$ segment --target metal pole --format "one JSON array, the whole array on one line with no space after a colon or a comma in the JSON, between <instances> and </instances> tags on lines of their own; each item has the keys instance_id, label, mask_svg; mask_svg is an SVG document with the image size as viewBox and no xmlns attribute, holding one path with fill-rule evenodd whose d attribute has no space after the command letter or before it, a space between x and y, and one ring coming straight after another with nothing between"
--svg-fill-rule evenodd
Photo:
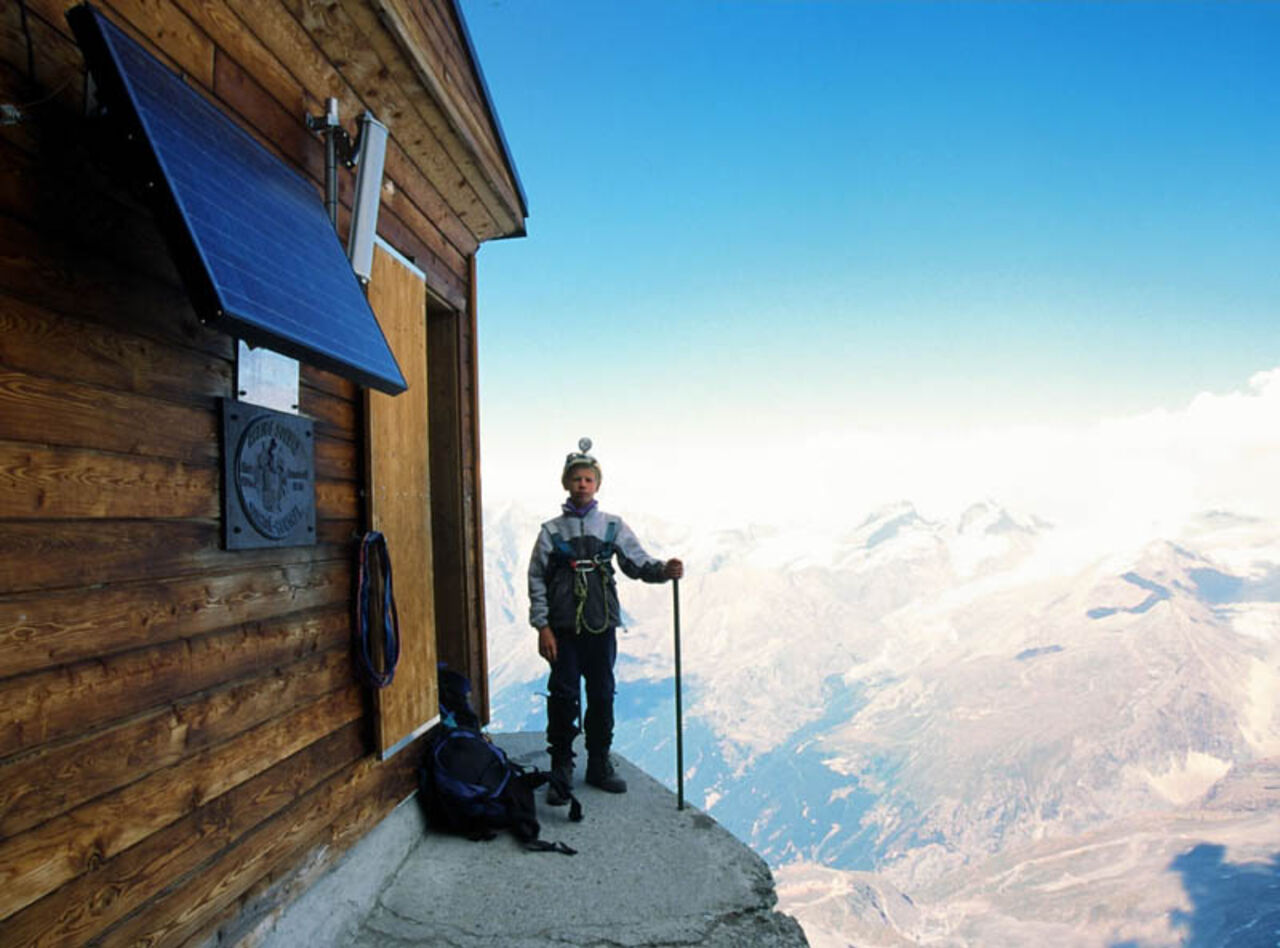
<instances>
[{"instance_id":1,"label":"metal pole","mask_svg":"<svg viewBox=\"0 0 1280 948\"><path fill-rule=\"evenodd\" d=\"M683 764L681 661L679 590L679 579L673 579L674 639L676 739L677 769L677 788L678 810L684 810Z\"/></svg>"},{"instance_id":2,"label":"metal pole","mask_svg":"<svg viewBox=\"0 0 1280 948\"><path fill-rule=\"evenodd\" d=\"M326 100L325 134L325 188L326 194L325 205L333 227L337 230L338 222L338 214L337 145L336 134L338 126L338 102L336 98L330 98Z\"/></svg>"},{"instance_id":3,"label":"metal pole","mask_svg":"<svg viewBox=\"0 0 1280 948\"><path fill-rule=\"evenodd\" d=\"M338 117L338 100L333 97L326 99L326 109L323 115L316 116L308 114L305 119L307 129L320 133L323 137L325 150L325 208L333 227L337 230L339 192L338 188L337 169L339 157L337 135L341 130Z\"/></svg>"}]
</instances>

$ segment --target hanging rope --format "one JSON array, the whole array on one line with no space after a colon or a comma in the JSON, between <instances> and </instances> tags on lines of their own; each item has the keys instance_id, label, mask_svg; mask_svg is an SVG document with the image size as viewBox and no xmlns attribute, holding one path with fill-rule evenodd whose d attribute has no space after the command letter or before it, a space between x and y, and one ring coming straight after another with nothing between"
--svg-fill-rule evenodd
<instances>
[{"instance_id":1,"label":"hanging rope","mask_svg":"<svg viewBox=\"0 0 1280 948\"><path fill-rule=\"evenodd\" d=\"M385 538L381 533L372 530L362 537L359 552L357 607L357 625L358 665L362 678L372 686L384 689L392 682L400 650L398 615L393 592L392 569Z\"/></svg>"},{"instance_id":2,"label":"hanging rope","mask_svg":"<svg viewBox=\"0 0 1280 948\"><path fill-rule=\"evenodd\" d=\"M566 567L573 572L572 591L575 604L575 633L602 634L611 627L611 616L609 606L609 593L616 585L612 560L615 550L614 542L618 528L618 520L609 520L602 545L591 558L577 558L572 547L556 532L550 533L553 549ZM590 594L590 575L594 573L599 573L605 613L603 623L599 628L592 627L587 621L585 612Z\"/></svg>"},{"instance_id":3,"label":"hanging rope","mask_svg":"<svg viewBox=\"0 0 1280 948\"><path fill-rule=\"evenodd\" d=\"M598 559L573 562L574 578L573 591L576 605L575 616L575 628L577 635L585 632L598 635L610 628L608 598L608 589L613 580L611 565L607 560L602 563ZM593 628L586 619L585 612L589 596L589 575L594 572L602 573L601 584L604 594L605 614L603 624L598 628Z\"/></svg>"}]
</instances>

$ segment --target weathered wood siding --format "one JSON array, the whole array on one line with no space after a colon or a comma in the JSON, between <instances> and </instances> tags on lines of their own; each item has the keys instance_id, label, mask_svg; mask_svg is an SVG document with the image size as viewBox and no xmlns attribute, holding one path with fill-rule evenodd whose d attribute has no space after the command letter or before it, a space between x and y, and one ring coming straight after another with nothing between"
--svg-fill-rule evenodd
<instances>
[{"instance_id":1,"label":"weathered wood siding","mask_svg":"<svg viewBox=\"0 0 1280 948\"><path fill-rule=\"evenodd\" d=\"M384 534L395 577L394 588L401 647L393 681L375 693L377 749L385 756L438 719L437 656L432 509L439 500L433 497L430 469L428 358L425 285L420 272L377 246L374 251L369 299L409 387L395 398L373 390L365 394L368 441L368 502L371 528Z\"/></svg>"},{"instance_id":2,"label":"weathered wood siding","mask_svg":"<svg viewBox=\"0 0 1280 948\"><path fill-rule=\"evenodd\" d=\"M217 399L232 394L234 340L198 324L148 210L130 195L99 132L81 117L83 60L64 23L64 0L29 0L25 31L17 2L0 3L0 102L33 102L27 123L0 130L0 579L0 945L187 944L242 924L246 904L264 902L299 863L352 844L412 790L413 753L378 763L370 744L370 703L355 679L350 651L355 540L363 526L362 414L359 390L332 374L303 366L300 411L316 421L318 543L314 547L243 552L221 550ZM453 97L445 108L408 83L406 60L390 61L386 34L370 40L381 4L300 0L108 0L99 5L292 165L320 182L322 150L300 121L329 95L339 98L345 123L370 107L392 128L380 233L425 271L432 296L455 312L462 433L458 459L468 546L478 542L472 262L478 242L522 227L515 185L489 132L448 0L395 4ZM478 550L467 553L468 659L483 662ZM440 141L466 115L474 142Z\"/></svg>"}]
</instances>

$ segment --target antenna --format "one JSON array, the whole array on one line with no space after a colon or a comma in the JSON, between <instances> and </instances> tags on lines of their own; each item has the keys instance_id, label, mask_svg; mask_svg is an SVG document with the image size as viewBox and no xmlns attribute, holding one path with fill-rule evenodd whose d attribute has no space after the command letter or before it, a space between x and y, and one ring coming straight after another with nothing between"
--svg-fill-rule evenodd
<instances>
[{"instance_id":1,"label":"antenna","mask_svg":"<svg viewBox=\"0 0 1280 948\"><path fill-rule=\"evenodd\" d=\"M370 279L380 202L388 129L367 110L358 119L359 128L356 159L357 174L347 251L354 271L364 284Z\"/></svg>"},{"instance_id":2,"label":"antenna","mask_svg":"<svg viewBox=\"0 0 1280 948\"><path fill-rule=\"evenodd\" d=\"M324 115L306 117L307 128L321 133L325 143L325 205L333 226L337 229L338 195L338 165L356 169L356 181L347 247L347 256L362 285L369 283L380 202L388 129L368 110L357 118L358 131L354 144L338 121L338 99L328 98Z\"/></svg>"}]
</instances>

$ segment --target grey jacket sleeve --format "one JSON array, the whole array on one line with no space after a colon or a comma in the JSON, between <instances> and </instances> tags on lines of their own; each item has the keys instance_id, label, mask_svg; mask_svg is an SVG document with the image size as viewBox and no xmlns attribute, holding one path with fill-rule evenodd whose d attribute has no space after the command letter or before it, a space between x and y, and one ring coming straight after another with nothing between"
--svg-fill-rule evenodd
<instances>
[{"instance_id":1,"label":"grey jacket sleeve","mask_svg":"<svg viewBox=\"0 0 1280 948\"><path fill-rule=\"evenodd\" d=\"M529 622L536 630L548 624L548 614L547 591L545 578L548 561L552 547L551 537L544 525L540 530L531 555L528 573L528 590L530 605Z\"/></svg>"},{"instance_id":2,"label":"grey jacket sleeve","mask_svg":"<svg viewBox=\"0 0 1280 948\"><path fill-rule=\"evenodd\" d=\"M651 583L660 583L666 581L664 573L665 561L653 557L644 550L634 533L620 518L618 531L614 541L618 562L624 574L633 579L638 579Z\"/></svg>"}]
</instances>

